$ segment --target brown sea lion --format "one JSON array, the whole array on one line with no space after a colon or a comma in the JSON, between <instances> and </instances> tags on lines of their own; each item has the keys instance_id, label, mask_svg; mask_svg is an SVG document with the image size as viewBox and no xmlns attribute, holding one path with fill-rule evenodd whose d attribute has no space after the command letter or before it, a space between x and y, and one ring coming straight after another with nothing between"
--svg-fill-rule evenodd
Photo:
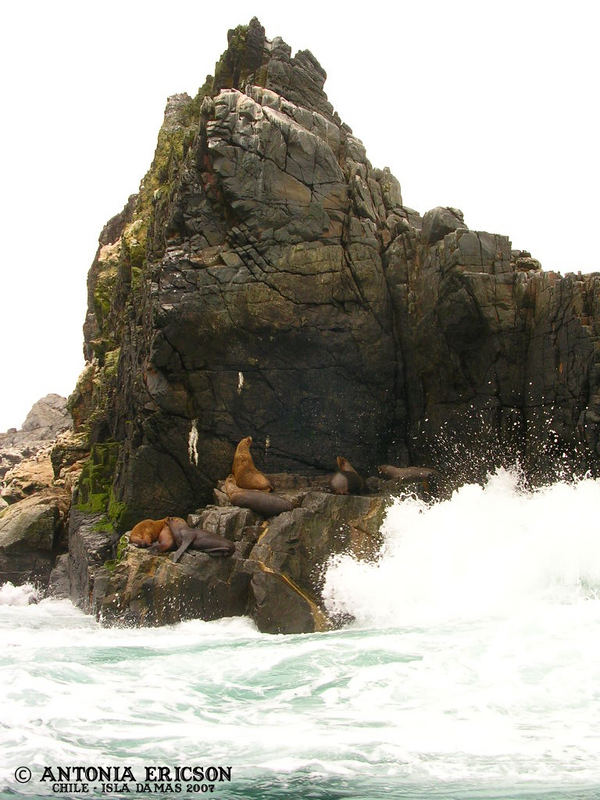
<instances>
[{"instance_id":1,"label":"brown sea lion","mask_svg":"<svg viewBox=\"0 0 600 800\"><path fill-rule=\"evenodd\" d=\"M235 548L233 542L221 536L199 528L190 528L183 519L175 517L168 517L167 521L175 544L178 548L172 556L172 561L177 562L189 547L203 551L212 556L228 557L233 555Z\"/></svg>"},{"instance_id":2,"label":"brown sea lion","mask_svg":"<svg viewBox=\"0 0 600 800\"><path fill-rule=\"evenodd\" d=\"M267 492L272 491L273 487L267 477L255 467L250 451L250 446L252 443L252 436L247 436L238 443L233 460L232 471L237 486L242 489L249 489Z\"/></svg>"},{"instance_id":3,"label":"brown sea lion","mask_svg":"<svg viewBox=\"0 0 600 800\"><path fill-rule=\"evenodd\" d=\"M364 491L365 486L364 481L345 457L337 456L338 471L330 478L330 485L334 493L339 494L359 494Z\"/></svg>"},{"instance_id":4,"label":"brown sea lion","mask_svg":"<svg viewBox=\"0 0 600 800\"><path fill-rule=\"evenodd\" d=\"M408 467L398 467L391 465L379 465L378 470L379 474L384 478L395 480L403 484L413 483L418 481L422 483L427 491L432 483L438 487L441 480L441 474L433 468L412 466Z\"/></svg>"},{"instance_id":5,"label":"brown sea lion","mask_svg":"<svg viewBox=\"0 0 600 800\"><path fill-rule=\"evenodd\" d=\"M167 525L167 517L159 520L146 519L136 524L130 532L129 540L131 544L141 548L149 547L158 541L160 534Z\"/></svg>"},{"instance_id":6,"label":"brown sea lion","mask_svg":"<svg viewBox=\"0 0 600 800\"><path fill-rule=\"evenodd\" d=\"M293 506L291 502L275 494L251 489L242 489L238 487L232 474L230 474L222 487L229 498L231 504L252 510L266 518L272 517L284 512L293 510Z\"/></svg>"},{"instance_id":7,"label":"brown sea lion","mask_svg":"<svg viewBox=\"0 0 600 800\"><path fill-rule=\"evenodd\" d=\"M156 550L161 553L173 549L175 545L175 541L171 530L168 521L174 519L170 517L167 518L167 522L160 533L156 544L152 546L151 550Z\"/></svg>"}]
</instances>

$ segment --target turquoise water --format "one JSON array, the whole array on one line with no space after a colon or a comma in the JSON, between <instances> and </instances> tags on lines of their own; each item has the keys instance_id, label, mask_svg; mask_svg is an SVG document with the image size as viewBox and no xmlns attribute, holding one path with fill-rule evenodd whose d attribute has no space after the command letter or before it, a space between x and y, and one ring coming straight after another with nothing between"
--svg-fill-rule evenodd
<instances>
[{"instance_id":1,"label":"turquoise water","mask_svg":"<svg viewBox=\"0 0 600 800\"><path fill-rule=\"evenodd\" d=\"M105 629L64 600L28 604L31 588L0 588L0 673L4 689L0 717L0 797L84 797L72 788L53 793L51 781L40 782L45 767L130 767L135 779L111 792L101 791L101 780L89 780L89 796L122 797L309 798L324 800L339 798L395 798L592 800L600 797L600 536L595 527L600 491L597 481L556 485L534 495L520 492L516 476L501 472L485 487L465 487L449 501L429 509L414 500L396 503L385 522L386 543L379 560L371 565L340 557L328 567L326 592L330 609L354 614L354 625L332 633L284 637L259 634L249 619L235 618L213 622L191 621L161 629ZM231 766L231 780L214 784L214 792L201 791L206 780L159 787L154 793L138 791L146 767ZM14 772L22 766L31 770L32 781L19 785Z\"/></svg>"}]
</instances>

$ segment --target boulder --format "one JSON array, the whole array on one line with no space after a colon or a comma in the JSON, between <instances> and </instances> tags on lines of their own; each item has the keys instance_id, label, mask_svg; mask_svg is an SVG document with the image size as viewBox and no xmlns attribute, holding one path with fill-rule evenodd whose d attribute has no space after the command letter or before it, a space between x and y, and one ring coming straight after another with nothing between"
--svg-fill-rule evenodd
<instances>
[{"instance_id":1,"label":"boulder","mask_svg":"<svg viewBox=\"0 0 600 800\"><path fill-rule=\"evenodd\" d=\"M49 450L45 449L36 456L20 461L17 465L6 472L3 479L3 486L0 492L0 496L9 503L14 503L51 486L54 480L54 475Z\"/></svg>"},{"instance_id":2,"label":"boulder","mask_svg":"<svg viewBox=\"0 0 600 800\"><path fill-rule=\"evenodd\" d=\"M0 513L0 582L11 581L15 586L30 582L42 585L45 589L63 535L70 497L61 489L48 489L44 491L15 503Z\"/></svg>"},{"instance_id":3,"label":"boulder","mask_svg":"<svg viewBox=\"0 0 600 800\"><path fill-rule=\"evenodd\" d=\"M140 625L157 625L170 624L192 618L209 620L246 613L249 575L235 558L214 558L196 551L187 552L176 565L167 555L154 555L145 550L132 547L128 551L125 560L105 572L102 597L95 595L95 610L104 624L125 623Z\"/></svg>"},{"instance_id":4,"label":"boulder","mask_svg":"<svg viewBox=\"0 0 600 800\"><path fill-rule=\"evenodd\" d=\"M389 497L341 496L312 491L304 499L300 508L280 515L266 524L257 543L248 557L259 568L254 570L251 586L252 592L251 613L261 631L273 633L292 633L324 630L332 626L334 621L327 618L321 595L327 563L334 554L349 553L360 559L373 560L383 543L379 530Z\"/></svg>"},{"instance_id":5,"label":"boulder","mask_svg":"<svg viewBox=\"0 0 600 800\"><path fill-rule=\"evenodd\" d=\"M446 207L437 207L424 214L422 223L421 234L421 238L424 243L430 245L434 244L445 237L447 234L459 229L467 229L464 219L462 211L454 208Z\"/></svg>"},{"instance_id":6,"label":"boulder","mask_svg":"<svg viewBox=\"0 0 600 800\"><path fill-rule=\"evenodd\" d=\"M38 455L44 459L50 451L52 445L59 435L72 427L72 419L67 407L67 400L56 394L50 394L35 403L29 412L20 431L13 428L4 433L0 433L0 479L4 478L7 472L14 469L22 461L34 458ZM22 495L17 494L13 502L31 492L26 490ZM47 485L45 477L40 486Z\"/></svg>"}]
</instances>

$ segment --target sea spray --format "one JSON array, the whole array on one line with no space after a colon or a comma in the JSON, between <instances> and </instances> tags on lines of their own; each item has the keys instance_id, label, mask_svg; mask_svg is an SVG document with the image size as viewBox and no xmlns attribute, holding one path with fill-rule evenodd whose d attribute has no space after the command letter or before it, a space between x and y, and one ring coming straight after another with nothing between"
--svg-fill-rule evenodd
<instances>
[{"instance_id":1,"label":"sea spray","mask_svg":"<svg viewBox=\"0 0 600 800\"><path fill-rule=\"evenodd\" d=\"M22 606L37 602L41 596L41 592L38 587L28 583L20 586L16 586L10 582L6 582L0 586L0 605L13 606Z\"/></svg>"},{"instance_id":2,"label":"sea spray","mask_svg":"<svg viewBox=\"0 0 600 800\"><path fill-rule=\"evenodd\" d=\"M484 485L468 484L456 491L450 500L429 505L413 497L399 499L390 507L383 525L384 545L376 563L361 562L346 554L333 559L327 572L324 592L329 612L351 614L359 624L380 627L414 625L515 613L541 603L574 602L581 598L594 598L600 588L600 535L594 522L600 503L600 482L591 479L568 483L559 483L533 491L522 490L518 471L498 470Z\"/></svg>"}]
</instances>

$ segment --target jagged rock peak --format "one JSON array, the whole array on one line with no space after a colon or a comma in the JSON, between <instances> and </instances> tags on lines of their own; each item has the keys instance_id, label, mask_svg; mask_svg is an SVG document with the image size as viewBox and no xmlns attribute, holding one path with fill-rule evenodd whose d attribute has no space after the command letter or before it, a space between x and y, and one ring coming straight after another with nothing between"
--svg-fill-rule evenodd
<instances>
[{"instance_id":1,"label":"jagged rock peak","mask_svg":"<svg viewBox=\"0 0 600 800\"><path fill-rule=\"evenodd\" d=\"M309 50L299 50L293 58L291 48L280 36L270 40L266 38L265 29L255 16L246 27L242 25L228 31L228 47L216 64L210 92L213 96L223 89L244 89L247 84L254 84L270 90L303 107L320 113L339 124L340 120L328 100L323 88L327 73Z\"/></svg>"},{"instance_id":2,"label":"jagged rock peak","mask_svg":"<svg viewBox=\"0 0 600 800\"><path fill-rule=\"evenodd\" d=\"M70 416L66 406L66 399L58 394L52 393L42 398L34 404L27 416L25 421L22 426L22 431L31 431L37 429L47 429L50 436L68 428L71 424Z\"/></svg>"},{"instance_id":3,"label":"jagged rock peak","mask_svg":"<svg viewBox=\"0 0 600 800\"><path fill-rule=\"evenodd\" d=\"M49 394L35 403L29 412L20 430L12 429L4 433L0 433L0 488L5 495L2 485L5 475L23 461L34 457L39 453L47 452L58 436L72 427L72 419L68 409L66 399L56 394Z\"/></svg>"},{"instance_id":4,"label":"jagged rock peak","mask_svg":"<svg viewBox=\"0 0 600 800\"><path fill-rule=\"evenodd\" d=\"M29 411L24 422L19 430L13 428L6 432L0 432L0 442L18 437L25 438L27 434L36 439L52 440L61 432L71 427L72 423L71 417L67 407L67 399L57 394L51 393L36 402Z\"/></svg>"}]
</instances>

